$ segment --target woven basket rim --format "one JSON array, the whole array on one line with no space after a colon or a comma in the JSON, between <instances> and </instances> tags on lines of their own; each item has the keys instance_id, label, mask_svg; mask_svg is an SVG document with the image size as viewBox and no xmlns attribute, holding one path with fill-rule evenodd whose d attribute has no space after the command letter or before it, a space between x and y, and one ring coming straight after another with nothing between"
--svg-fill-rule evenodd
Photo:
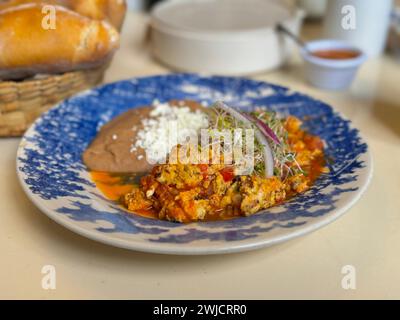
<instances>
[{"instance_id":1,"label":"woven basket rim","mask_svg":"<svg viewBox=\"0 0 400 320\"><path fill-rule=\"evenodd\" d=\"M0 81L0 137L9 136L20 136L40 114L47 110L59 102L89 88L96 86L100 83L109 64L108 63L99 67L91 69L74 71L61 74L45 75L38 78L32 78L19 81Z\"/></svg>"},{"instance_id":2,"label":"woven basket rim","mask_svg":"<svg viewBox=\"0 0 400 320\"><path fill-rule=\"evenodd\" d=\"M15 86L20 84L37 82L40 83L46 81L58 79L71 77L80 74L85 74L94 72L98 72L104 70L109 66L102 66L98 67L84 70L77 70L64 73L54 74L44 74L33 77L20 80L0 80L0 85L4 86L8 84Z\"/></svg>"}]
</instances>

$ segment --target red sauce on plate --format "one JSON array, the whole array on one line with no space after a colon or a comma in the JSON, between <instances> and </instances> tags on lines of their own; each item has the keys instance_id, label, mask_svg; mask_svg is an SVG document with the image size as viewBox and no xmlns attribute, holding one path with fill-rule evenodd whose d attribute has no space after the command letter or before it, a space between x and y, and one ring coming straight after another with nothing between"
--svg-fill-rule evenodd
<instances>
[{"instance_id":1,"label":"red sauce on plate","mask_svg":"<svg viewBox=\"0 0 400 320\"><path fill-rule=\"evenodd\" d=\"M312 55L321 58L326 59L341 60L348 59L352 59L357 57L361 55L360 51L355 50L341 49L333 49L329 50L317 50L312 52Z\"/></svg>"}]
</instances>

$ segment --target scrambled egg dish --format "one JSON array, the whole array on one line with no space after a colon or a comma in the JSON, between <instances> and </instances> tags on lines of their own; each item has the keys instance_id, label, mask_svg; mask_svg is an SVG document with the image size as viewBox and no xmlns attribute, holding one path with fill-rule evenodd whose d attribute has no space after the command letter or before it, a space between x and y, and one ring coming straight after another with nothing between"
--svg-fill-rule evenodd
<instances>
[{"instance_id":1,"label":"scrambled egg dish","mask_svg":"<svg viewBox=\"0 0 400 320\"><path fill-rule=\"evenodd\" d=\"M225 219L240 216L249 216L259 211L281 203L290 197L307 190L318 176L327 169L324 166L323 144L320 138L312 135L301 129L301 120L289 115L286 119L280 120L285 133L284 137L287 148L293 156L292 158L285 157L285 171L279 171L279 165L276 166L277 173L270 177L266 177L255 172L250 175L237 175L232 166L221 164L184 164L180 163L156 165L148 175L142 177L140 184L122 196L122 203L131 211L141 213L150 212L158 218L178 222L184 222Z\"/></svg>"}]
</instances>

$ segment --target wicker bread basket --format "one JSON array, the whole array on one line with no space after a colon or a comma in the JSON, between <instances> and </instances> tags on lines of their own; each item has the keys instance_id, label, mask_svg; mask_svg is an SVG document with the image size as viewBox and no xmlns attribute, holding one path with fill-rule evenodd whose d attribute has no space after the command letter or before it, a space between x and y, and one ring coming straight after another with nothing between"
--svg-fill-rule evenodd
<instances>
[{"instance_id":1,"label":"wicker bread basket","mask_svg":"<svg viewBox=\"0 0 400 320\"><path fill-rule=\"evenodd\" d=\"M105 72L111 63L112 56L102 65L94 69L86 70L78 70L61 74L53 75L43 75L19 81L0 81L0 137L4 137L21 136L37 117L59 102L79 92L95 86L102 82ZM113 3L109 3L112 14L110 17L110 21L120 33L126 13L126 2L120 0Z\"/></svg>"},{"instance_id":2,"label":"wicker bread basket","mask_svg":"<svg viewBox=\"0 0 400 320\"><path fill-rule=\"evenodd\" d=\"M52 75L38 79L29 79L22 81L0 81L0 136L4 137L17 136L21 136L34 120L42 113L62 100L67 98L78 92L94 86L98 84L102 81L104 73L108 64L96 69L71 72L58 75Z\"/></svg>"}]
</instances>

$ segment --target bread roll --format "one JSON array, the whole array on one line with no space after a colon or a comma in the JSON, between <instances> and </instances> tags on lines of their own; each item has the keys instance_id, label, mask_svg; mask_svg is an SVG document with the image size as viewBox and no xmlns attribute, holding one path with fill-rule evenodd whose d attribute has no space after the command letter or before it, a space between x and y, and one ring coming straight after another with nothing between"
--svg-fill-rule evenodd
<instances>
[{"instance_id":1,"label":"bread roll","mask_svg":"<svg viewBox=\"0 0 400 320\"><path fill-rule=\"evenodd\" d=\"M26 4L1 10L0 11L0 79L16 79L23 78L40 73L60 73L74 70L97 67L105 63L117 48L119 44L119 34L110 24L104 21L93 20L60 6L55 6L55 29L48 29L43 23L47 12L42 13L43 4Z\"/></svg>"},{"instance_id":2,"label":"bread roll","mask_svg":"<svg viewBox=\"0 0 400 320\"><path fill-rule=\"evenodd\" d=\"M108 20L112 25L118 29L120 29L122 25L126 11L126 4L125 0L4 0L0 1L0 10L6 8L18 6L19 4L36 3L58 5L63 6L87 17L98 20Z\"/></svg>"},{"instance_id":3,"label":"bread roll","mask_svg":"<svg viewBox=\"0 0 400 320\"><path fill-rule=\"evenodd\" d=\"M124 18L126 10L126 2L123 0L69 0L69 7L73 10L83 15L96 19L106 19L118 29L120 29L122 25Z\"/></svg>"}]
</instances>

